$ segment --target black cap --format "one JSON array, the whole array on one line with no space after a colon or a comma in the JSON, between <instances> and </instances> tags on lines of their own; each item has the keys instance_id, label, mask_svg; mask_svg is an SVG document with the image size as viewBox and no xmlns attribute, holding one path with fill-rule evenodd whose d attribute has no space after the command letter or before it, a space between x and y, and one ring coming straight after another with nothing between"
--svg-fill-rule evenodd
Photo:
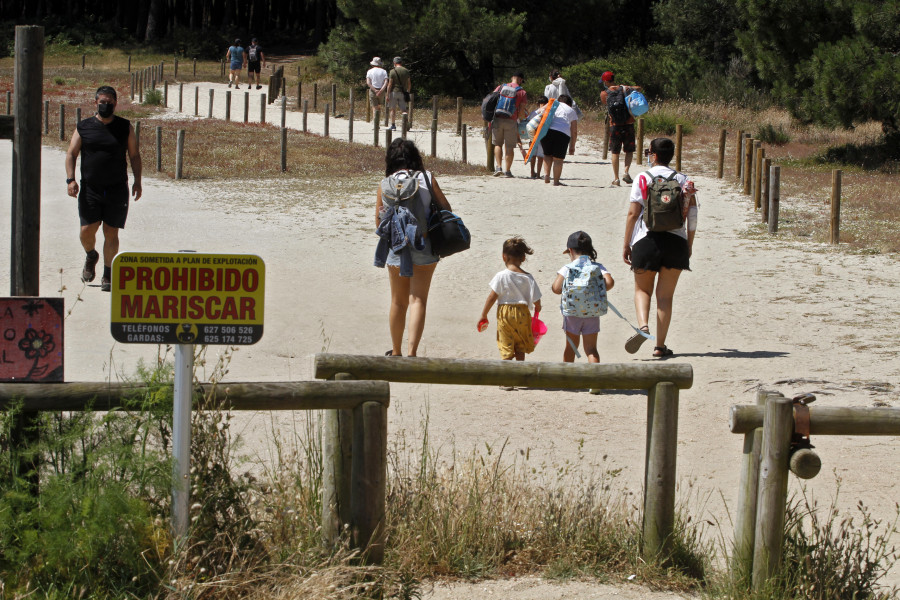
<instances>
[{"instance_id":1,"label":"black cap","mask_svg":"<svg viewBox=\"0 0 900 600\"><path fill-rule=\"evenodd\" d=\"M525 76L523 72L519 71L515 73L514 76L518 78L523 82L525 81Z\"/></svg>"},{"instance_id":2,"label":"black cap","mask_svg":"<svg viewBox=\"0 0 900 600\"><path fill-rule=\"evenodd\" d=\"M565 254L569 249L574 249L583 252L584 248L583 249L582 241L589 245L592 245L592 240L588 234L580 230L573 233L568 237Z\"/></svg>"}]
</instances>

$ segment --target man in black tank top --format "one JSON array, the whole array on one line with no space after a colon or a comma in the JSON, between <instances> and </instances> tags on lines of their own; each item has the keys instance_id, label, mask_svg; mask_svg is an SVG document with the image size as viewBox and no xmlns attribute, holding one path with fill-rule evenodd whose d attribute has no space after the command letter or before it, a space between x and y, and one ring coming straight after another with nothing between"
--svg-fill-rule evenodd
<instances>
[{"instance_id":1,"label":"man in black tank top","mask_svg":"<svg viewBox=\"0 0 900 600\"><path fill-rule=\"evenodd\" d=\"M111 263L119 248L119 229L124 228L129 206L129 196L126 153L130 159L134 181L131 192L136 202L141 196L141 161L135 133L129 121L113 114L117 101L117 94L111 86L101 86L96 93L97 114L78 123L66 155L66 163L68 195L78 198L78 207L81 226L80 239L87 254L82 273L82 282L93 281L99 254L95 248L97 231L103 224L104 242L103 250L104 268L101 284L101 291L111 291ZM75 178L75 168L79 152L82 156L80 187Z\"/></svg>"}]
</instances>

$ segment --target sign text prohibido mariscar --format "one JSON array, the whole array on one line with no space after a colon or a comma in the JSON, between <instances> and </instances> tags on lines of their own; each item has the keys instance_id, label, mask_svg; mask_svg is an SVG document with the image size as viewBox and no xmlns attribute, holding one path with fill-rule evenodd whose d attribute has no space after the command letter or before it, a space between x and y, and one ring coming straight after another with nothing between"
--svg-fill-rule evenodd
<instances>
[{"instance_id":1,"label":"sign text prohibido mariscar","mask_svg":"<svg viewBox=\"0 0 900 600\"><path fill-rule=\"evenodd\" d=\"M125 252L117 255L112 265L111 332L116 341L127 343L250 345L260 340L263 332L265 267L261 258L254 255Z\"/></svg>"}]
</instances>

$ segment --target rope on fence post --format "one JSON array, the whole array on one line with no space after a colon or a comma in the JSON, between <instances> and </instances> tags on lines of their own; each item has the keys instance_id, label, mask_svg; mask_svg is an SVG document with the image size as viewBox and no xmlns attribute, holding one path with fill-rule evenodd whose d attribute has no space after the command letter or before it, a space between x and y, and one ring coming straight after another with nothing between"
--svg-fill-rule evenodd
<instances>
[{"instance_id":1,"label":"rope on fence post","mask_svg":"<svg viewBox=\"0 0 900 600\"><path fill-rule=\"evenodd\" d=\"M719 179L723 178L724 168L724 161L727 132L724 128L720 130L719 142L717 166L717 173L716 177Z\"/></svg>"},{"instance_id":2,"label":"rope on fence post","mask_svg":"<svg viewBox=\"0 0 900 600\"><path fill-rule=\"evenodd\" d=\"M774 165L770 167L769 180L769 209L768 232L772 234L776 233L778 229L779 210L780 198L780 166Z\"/></svg>"},{"instance_id":3,"label":"rope on fence post","mask_svg":"<svg viewBox=\"0 0 900 600\"><path fill-rule=\"evenodd\" d=\"M840 216L842 177L842 170L836 168L832 173L831 215L830 240L831 244L840 244Z\"/></svg>"},{"instance_id":4,"label":"rope on fence post","mask_svg":"<svg viewBox=\"0 0 900 600\"><path fill-rule=\"evenodd\" d=\"M176 158L175 179L179 180L183 178L183 154L184 148L185 130L181 129L177 131L176 146Z\"/></svg>"}]
</instances>

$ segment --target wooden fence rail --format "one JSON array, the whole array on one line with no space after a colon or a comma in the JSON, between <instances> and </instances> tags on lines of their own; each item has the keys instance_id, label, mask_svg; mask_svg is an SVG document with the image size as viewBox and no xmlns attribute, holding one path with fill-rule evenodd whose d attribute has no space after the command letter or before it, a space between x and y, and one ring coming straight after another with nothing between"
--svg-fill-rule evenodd
<instances>
[{"instance_id":1,"label":"wooden fence rail","mask_svg":"<svg viewBox=\"0 0 900 600\"><path fill-rule=\"evenodd\" d=\"M643 555L647 561L665 560L670 555L673 545L679 390L691 388L694 372L690 364L586 364L359 356L354 355L317 354L313 365L316 379L346 378L382 380L400 382L469 385L506 385L571 389L591 388L608 389L647 389L647 435L644 488ZM347 485L341 474L349 469L347 460L325 459L323 486L334 496L327 506L340 514L340 506L346 503ZM350 434L345 423L352 418L346 411L327 411L326 431L331 438L326 447L341 448Z\"/></svg>"}]
</instances>

